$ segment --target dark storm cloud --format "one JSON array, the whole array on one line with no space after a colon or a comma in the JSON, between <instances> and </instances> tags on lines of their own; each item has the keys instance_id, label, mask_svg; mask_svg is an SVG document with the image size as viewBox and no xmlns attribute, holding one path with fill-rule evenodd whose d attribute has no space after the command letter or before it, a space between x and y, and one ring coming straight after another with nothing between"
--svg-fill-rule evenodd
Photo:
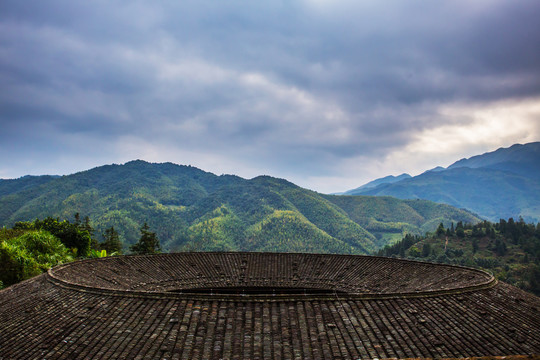
<instances>
[{"instance_id":1,"label":"dark storm cloud","mask_svg":"<svg viewBox=\"0 0 540 360\"><path fill-rule=\"evenodd\" d=\"M21 157L34 158L36 164L62 157L63 165L81 158L94 160L92 165L123 161L153 153L151 161L197 162L196 158L231 157L238 165L227 172L264 168L277 175L297 170L306 176L327 175L337 170L343 160L370 156L378 160L410 143L418 133L444 125L468 123L468 117L444 115L440 107L481 106L511 99L534 98L540 96L540 4L536 1L456 1L450 2L400 1L391 3L342 1L255 2L157 1L52 1L1 1L0 6L0 120L2 128L0 151L4 158L0 177L21 175L30 171L17 167L18 156L6 156L16 146ZM70 137L93 147L75 146ZM85 165L78 163L65 169L84 169ZM132 155L117 149L136 149ZM163 147L171 152L158 156ZM24 150L26 141L34 143ZM188 154L194 158L175 158Z\"/></svg>"}]
</instances>

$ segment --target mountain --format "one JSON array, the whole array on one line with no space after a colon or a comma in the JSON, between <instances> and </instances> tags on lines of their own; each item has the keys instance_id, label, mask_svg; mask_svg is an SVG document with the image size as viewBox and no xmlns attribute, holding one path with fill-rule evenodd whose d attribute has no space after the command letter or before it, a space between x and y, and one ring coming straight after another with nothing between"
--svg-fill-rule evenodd
<instances>
[{"instance_id":1,"label":"mountain","mask_svg":"<svg viewBox=\"0 0 540 360\"><path fill-rule=\"evenodd\" d=\"M165 250L203 250L316 252L337 253L368 253L401 239L406 233L419 234L434 230L440 222L447 224L458 221L477 222L478 218L469 212L427 201L405 201L389 198L323 195L297 186L285 180L262 175L249 180L232 175L217 175L189 166L176 165L171 163L155 164L137 160L121 165L108 165L66 176L56 177L34 177L0 181L0 225L11 226L16 222L51 216L71 220L76 212L89 217L97 236L113 225L120 233L126 246L135 242L140 236L139 229L144 222L148 223L150 230L156 232Z\"/></svg>"},{"instance_id":2,"label":"mountain","mask_svg":"<svg viewBox=\"0 0 540 360\"><path fill-rule=\"evenodd\" d=\"M343 193L337 194L335 195L353 195L359 191L377 187L378 185L395 183L404 179L410 178L412 177L408 174L405 173L398 176L391 175L371 181L359 187L352 190L349 190Z\"/></svg>"},{"instance_id":3,"label":"mountain","mask_svg":"<svg viewBox=\"0 0 540 360\"><path fill-rule=\"evenodd\" d=\"M426 171L423 173L432 172L438 172L446 170L447 169L441 166L438 166L434 168Z\"/></svg>"},{"instance_id":4,"label":"mountain","mask_svg":"<svg viewBox=\"0 0 540 360\"><path fill-rule=\"evenodd\" d=\"M448 169L453 169L466 167L471 168L483 168L510 172L516 174L523 176L527 178L540 179L540 141L523 145L516 144L508 148L501 148L493 152L483 154L466 159L462 159L449 166Z\"/></svg>"},{"instance_id":5,"label":"mountain","mask_svg":"<svg viewBox=\"0 0 540 360\"><path fill-rule=\"evenodd\" d=\"M530 222L538 222L540 218L540 141L523 145L518 144L491 152L458 161L446 168L437 168L417 176L392 183L381 184L373 188L361 189L357 191L349 191L353 195L392 196L401 199L424 199L447 204L460 208L465 208L488 220L497 221L501 218L521 217Z\"/></svg>"},{"instance_id":6,"label":"mountain","mask_svg":"<svg viewBox=\"0 0 540 360\"><path fill-rule=\"evenodd\" d=\"M40 185L48 182L59 177L46 175L42 176L31 176L27 175L22 177L18 179L10 179L6 180L4 179L0 179L0 196L8 195L26 189L34 188Z\"/></svg>"}]
</instances>

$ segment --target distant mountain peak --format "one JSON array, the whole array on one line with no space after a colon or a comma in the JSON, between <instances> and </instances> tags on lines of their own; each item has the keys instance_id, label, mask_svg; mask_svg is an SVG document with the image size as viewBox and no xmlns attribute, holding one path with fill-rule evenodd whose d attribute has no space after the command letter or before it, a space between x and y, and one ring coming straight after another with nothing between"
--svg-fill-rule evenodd
<instances>
[{"instance_id":1,"label":"distant mountain peak","mask_svg":"<svg viewBox=\"0 0 540 360\"><path fill-rule=\"evenodd\" d=\"M385 184L390 184L406 179L411 178L411 175L407 174L408 173L403 173L403 174L396 176L391 175L371 181L357 188L342 193L342 195L355 195L356 192L374 188L380 185Z\"/></svg>"},{"instance_id":2,"label":"distant mountain peak","mask_svg":"<svg viewBox=\"0 0 540 360\"><path fill-rule=\"evenodd\" d=\"M438 166L434 168L426 171L423 173L435 172L439 172L444 171L447 169L441 166Z\"/></svg>"},{"instance_id":3,"label":"distant mountain peak","mask_svg":"<svg viewBox=\"0 0 540 360\"><path fill-rule=\"evenodd\" d=\"M517 144L490 152L457 161L447 168L437 167L412 178L391 183L377 180L371 183L377 185L369 187L364 186L344 193L350 195L362 195L391 196L403 199L419 198L447 204L472 211L491 221L497 221L501 218L517 217L521 216L528 221L537 222L540 218L540 162L540 141L524 144Z\"/></svg>"},{"instance_id":4,"label":"distant mountain peak","mask_svg":"<svg viewBox=\"0 0 540 360\"><path fill-rule=\"evenodd\" d=\"M537 161L540 156L540 142L531 142L533 143L521 144L515 144L507 148L500 148L491 152L487 152L483 154L461 159L451 165L446 169L453 169L461 167L476 168L480 168L484 167L491 168L501 168L498 164L517 163L533 163Z\"/></svg>"}]
</instances>

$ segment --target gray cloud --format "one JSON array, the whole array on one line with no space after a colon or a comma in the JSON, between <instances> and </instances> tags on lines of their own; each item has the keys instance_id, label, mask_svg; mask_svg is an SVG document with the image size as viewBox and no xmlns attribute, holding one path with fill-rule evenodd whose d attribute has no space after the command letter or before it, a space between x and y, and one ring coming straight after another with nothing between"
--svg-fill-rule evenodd
<instances>
[{"instance_id":1,"label":"gray cloud","mask_svg":"<svg viewBox=\"0 0 540 360\"><path fill-rule=\"evenodd\" d=\"M150 160L200 164L212 164L208 159L229 157L236 168L204 170L250 173L249 169L268 169L267 173L279 176L295 174L296 178L337 177L351 159L369 157L378 162L412 143L421 133L443 126L468 126L472 118L451 116L440 109L459 107L489 108L495 103L540 97L540 24L540 4L536 1L457 1L443 4L420 1L395 2L390 6L379 2L325 1L276 2L265 3L185 1L144 2L140 1L4 1L0 4L0 126L0 153L3 157L0 177L19 176L40 169L54 174L84 169L85 165L125 161L146 154L153 154ZM120 147L139 138L142 148L131 147L132 157ZM188 153L192 158L173 158Z\"/></svg>"}]
</instances>

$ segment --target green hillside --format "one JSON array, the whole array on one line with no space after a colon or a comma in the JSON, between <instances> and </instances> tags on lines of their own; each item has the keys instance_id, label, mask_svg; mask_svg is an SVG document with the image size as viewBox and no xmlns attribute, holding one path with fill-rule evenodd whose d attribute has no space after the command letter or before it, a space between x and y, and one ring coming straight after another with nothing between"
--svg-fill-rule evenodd
<instances>
[{"instance_id":1,"label":"green hillside","mask_svg":"<svg viewBox=\"0 0 540 360\"><path fill-rule=\"evenodd\" d=\"M478 222L478 218L468 212L427 201L405 201L389 198L323 195L297 186L285 180L264 176L248 180L232 175L215 175L193 167L176 165L171 163L153 164L138 160L121 165L108 165L63 177L34 177L0 181L0 225L11 226L18 221L29 221L50 216L71 220L76 212L89 217L97 239L107 229L112 226L118 231L126 249L139 238L141 225L146 222L157 235L165 251L189 250L272 251L299 251L341 253L371 253L386 244L395 242L406 234L422 234L435 229L440 222L449 223L453 221Z\"/></svg>"},{"instance_id":2,"label":"green hillside","mask_svg":"<svg viewBox=\"0 0 540 360\"><path fill-rule=\"evenodd\" d=\"M343 196L325 195L324 197L342 209L350 219L364 228L376 237L376 246L381 246L398 241L407 234L423 234L428 231L433 231L441 222L449 226L453 222L462 221L474 223L479 219L473 214L463 211L457 211L454 207L425 200L401 200L393 197L353 196Z\"/></svg>"},{"instance_id":3,"label":"green hillside","mask_svg":"<svg viewBox=\"0 0 540 360\"><path fill-rule=\"evenodd\" d=\"M425 236L416 236L408 235L400 241L379 251L379 255L390 256L443 263L455 264L482 268L491 272L499 279L536 294L540 296L540 223L534 224L528 224L521 219L517 222L511 218L507 221L502 219L495 223L484 221L474 225L458 223L449 225L450 227L441 226L434 232Z\"/></svg>"}]
</instances>

